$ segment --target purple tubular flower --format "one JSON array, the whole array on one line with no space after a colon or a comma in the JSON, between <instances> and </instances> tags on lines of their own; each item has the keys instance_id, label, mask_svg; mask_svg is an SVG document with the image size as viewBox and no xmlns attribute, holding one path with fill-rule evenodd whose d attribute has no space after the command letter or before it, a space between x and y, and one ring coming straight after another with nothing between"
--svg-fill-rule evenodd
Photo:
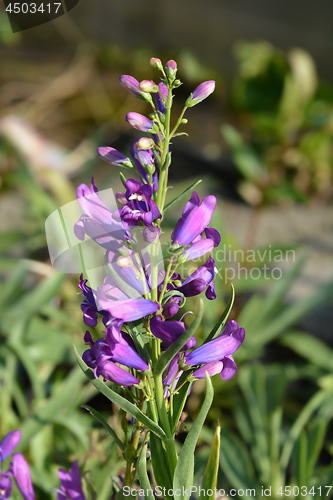
<instances>
[{"instance_id":1,"label":"purple tubular flower","mask_svg":"<svg viewBox=\"0 0 333 500\"><path fill-rule=\"evenodd\" d=\"M175 316L178 312L180 307L180 303L182 299L181 297L172 297L164 304L163 309L163 316L166 318L170 318Z\"/></svg>"},{"instance_id":2,"label":"purple tubular flower","mask_svg":"<svg viewBox=\"0 0 333 500\"><path fill-rule=\"evenodd\" d=\"M184 334L186 330L183 322L179 321L163 321L160 316L156 316L151 319L150 324L151 331L154 336L162 340L162 348L165 350L175 342L180 336ZM182 349L183 350L191 349L196 346L196 339L192 336Z\"/></svg>"},{"instance_id":3,"label":"purple tubular flower","mask_svg":"<svg viewBox=\"0 0 333 500\"><path fill-rule=\"evenodd\" d=\"M74 232L77 238L83 241L86 234L94 240L98 244L104 248L111 250L118 250L121 246L121 241L130 239L130 236L121 222L115 220L111 211L102 201L98 195L98 190L92 180L90 188L84 184L80 185L77 190L77 197L83 213L79 220L74 226Z\"/></svg>"},{"instance_id":4,"label":"purple tubular flower","mask_svg":"<svg viewBox=\"0 0 333 500\"><path fill-rule=\"evenodd\" d=\"M211 80L213 81L207 81L200 84L193 92L187 100L185 105L188 107L191 107L201 102L205 99L212 93L214 92L215 88L215 81Z\"/></svg>"},{"instance_id":5,"label":"purple tubular flower","mask_svg":"<svg viewBox=\"0 0 333 500\"><path fill-rule=\"evenodd\" d=\"M140 131L144 132L148 132L152 131L153 125L152 121L140 114L135 112L128 112L126 116L126 121L134 128Z\"/></svg>"},{"instance_id":6,"label":"purple tubular flower","mask_svg":"<svg viewBox=\"0 0 333 500\"><path fill-rule=\"evenodd\" d=\"M159 304L148 299L139 298L137 299L130 299L123 293L120 290L108 285L102 285L97 291L98 301L102 308L110 313L111 317L125 322L134 321L142 318L147 315L154 314L159 310L160 306Z\"/></svg>"},{"instance_id":7,"label":"purple tubular flower","mask_svg":"<svg viewBox=\"0 0 333 500\"><path fill-rule=\"evenodd\" d=\"M121 332L118 328L111 324L106 329L106 341L111 353L111 360L113 361L138 370L143 371L149 370L149 366L139 355L136 351L133 342L131 338L127 333Z\"/></svg>"},{"instance_id":8,"label":"purple tubular flower","mask_svg":"<svg viewBox=\"0 0 333 500\"><path fill-rule=\"evenodd\" d=\"M21 439L21 434L20 430L15 430L10 432L4 437L0 443L0 462L4 461L14 450L20 441Z\"/></svg>"},{"instance_id":9,"label":"purple tubular flower","mask_svg":"<svg viewBox=\"0 0 333 500\"><path fill-rule=\"evenodd\" d=\"M163 384L165 388L164 393L164 397L169 397L170 395L170 391L174 391L177 385L178 381L181 376L183 372L183 371L179 369L178 364L180 356L178 352L176 355L171 361L168 366L166 373L166 375L163 381Z\"/></svg>"},{"instance_id":10,"label":"purple tubular flower","mask_svg":"<svg viewBox=\"0 0 333 500\"><path fill-rule=\"evenodd\" d=\"M148 173L142 165L137 157L137 153L138 149L140 149L137 145L140 140L139 138L138 140L134 141L131 146L131 155L135 164L136 167L142 180L142 183L149 183ZM153 175L152 174L153 186L153 191L157 191L158 189L158 172L156 169ZM151 160L153 155L151 150L148 150L148 152L151 157Z\"/></svg>"},{"instance_id":11,"label":"purple tubular flower","mask_svg":"<svg viewBox=\"0 0 333 500\"><path fill-rule=\"evenodd\" d=\"M94 295L94 291L90 287L86 285L87 281L83 279L83 274L81 273L80 277L80 281L78 285L79 289L81 290L83 295L85 296L85 300L81 304L81 309L83 313L83 319L85 324L90 327L95 327L98 322L98 311Z\"/></svg>"},{"instance_id":12,"label":"purple tubular flower","mask_svg":"<svg viewBox=\"0 0 333 500\"><path fill-rule=\"evenodd\" d=\"M213 282L215 274L215 263L212 257L209 257L206 263L197 269L183 282L181 287L177 289L187 297L193 296L197 295L201 293L207 288L206 292L206 296L210 301L216 298L215 288Z\"/></svg>"},{"instance_id":13,"label":"purple tubular flower","mask_svg":"<svg viewBox=\"0 0 333 500\"><path fill-rule=\"evenodd\" d=\"M224 357L228 356L235 352L240 346L244 340L245 335L245 331L243 328L239 328L236 321L231 321L226 324L225 331L216 338L204 344L190 353L186 358L185 363L188 365L206 364L218 361L224 361Z\"/></svg>"},{"instance_id":14,"label":"purple tubular flower","mask_svg":"<svg viewBox=\"0 0 333 500\"><path fill-rule=\"evenodd\" d=\"M24 457L21 453L17 453L13 455L12 460L11 469L17 486L24 499L25 500L34 500L35 496L31 480L30 472L28 464Z\"/></svg>"},{"instance_id":15,"label":"purple tubular flower","mask_svg":"<svg viewBox=\"0 0 333 500\"><path fill-rule=\"evenodd\" d=\"M131 166L131 164L130 159L115 149L111 147L99 147L97 150L99 157L108 163L112 165L121 167L124 166Z\"/></svg>"},{"instance_id":16,"label":"purple tubular flower","mask_svg":"<svg viewBox=\"0 0 333 500\"><path fill-rule=\"evenodd\" d=\"M0 500L6 500L10 498L11 497L12 483L9 477L3 476L0 475Z\"/></svg>"},{"instance_id":17,"label":"purple tubular flower","mask_svg":"<svg viewBox=\"0 0 333 500\"><path fill-rule=\"evenodd\" d=\"M223 361L218 361L206 364L201 367L193 372L191 375L197 379L202 379L206 377L206 370L210 376L216 375L220 372L222 380L227 380L233 377L237 371L237 367L231 355L223 357Z\"/></svg>"},{"instance_id":18,"label":"purple tubular flower","mask_svg":"<svg viewBox=\"0 0 333 500\"><path fill-rule=\"evenodd\" d=\"M216 198L211 195L204 198L201 203L199 198L196 192L193 192L190 200L186 204L182 214L182 218L179 219L171 237L173 244L178 243L179 246L184 245L188 245L204 231L210 222L216 206Z\"/></svg>"},{"instance_id":19,"label":"purple tubular flower","mask_svg":"<svg viewBox=\"0 0 333 500\"><path fill-rule=\"evenodd\" d=\"M128 386L135 385L139 385L140 381L130 373L125 370L117 365L113 361L107 360L98 365L95 370L95 374L97 378L101 375L105 381L110 381L119 385Z\"/></svg>"},{"instance_id":20,"label":"purple tubular flower","mask_svg":"<svg viewBox=\"0 0 333 500\"><path fill-rule=\"evenodd\" d=\"M140 221L146 226L152 226L153 221L160 219L161 215L157 205L152 199L153 189L149 184L141 184L138 180L130 179L125 182L126 191L125 195L128 202L119 210L119 215L122 221L126 222L130 226L135 226Z\"/></svg>"},{"instance_id":21,"label":"purple tubular flower","mask_svg":"<svg viewBox=\"0 0 333 500\"><path fill-rule=\"evenodd\" d=\"M166 68L167 68L174 72L177 71L177 63L173 60L169 60L166 64Z\"/></svg>"},{"instance_id":22,"label":"purple tubular flower","mask_svg":"<svg viewBox=\"0 0 333 500\"><path fill-rule=\"evenodd\" d=\"M121 85L125 88L132 94L136 97L145 100L150 97L139 89L139 82L133 77L129 75L122 75L119 79Z\"/></svg>"},{"instance_id":23,"label":"purple tubular flower","mask_svg":"<svg viewBox=\"0 0 333 500\"><path fill-rule=\"evenodd\" d=\"M187 261L188 261L196 259L201 257L206 254L211 252L213 250L214 246L214 241L210 239L200 239L200 240L192 244L182 255L187 256L186 262Z\"/></svg>"},{"instance_id":24,"label":"purple tubular flower","mask_svg":"<svg viewBox=\"0 0 333 500\"><path fill-rule=\"evenodd\" d=\"M63 469L58 469L58 476L60 480L60 490L57 491L57 500L68 500L66 499L75 500L86 500L82 489L81 482L81 476L78 465L77 461L73 463L73 464L69 472Z\"/></svg>"},{"instance_id":25,"label":"purple tubular flower","mask_svg":"<svg viewBox=\"0 0 333 500\"><path fill-rule=\"evenodd\" d=\"M158 111L159 111L163 114L165 110L168 97L168 89L166 85L162 82L160 82L158 86L159 90L159 92L154 95Z\"/></svg>"}]
</instances>

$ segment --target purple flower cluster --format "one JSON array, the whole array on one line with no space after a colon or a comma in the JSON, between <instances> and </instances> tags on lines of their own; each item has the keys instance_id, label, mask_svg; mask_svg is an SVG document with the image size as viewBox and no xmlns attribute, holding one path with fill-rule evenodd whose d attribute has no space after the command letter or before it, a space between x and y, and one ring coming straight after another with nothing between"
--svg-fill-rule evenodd
<instances>
[{"instance_id":1,"label":"purple flower cluster","mask_svg":"<svg viewBox=\"0 0 333 500\"><path fill-rule=\"evenodd\" d=\"M11 497L12 483L11 477L13 477L18 488L24 500L34 500L35 496L31 480L29 467L24 457L21 453L17 453L13 454L9 469L4 473L2 469L2 462L11 455L21 440L21 433L18 429L10 432L4 437L0 443L0 462L1 466L0 471L0 500L6 500Z\"/></svg>"},{"instance_id":2,"label":"purple flower cluster","mask_svg":"<svg viewBox=\"0 0 333 500\"><path fill-rule=\"evenodd\" d=\"M168 61L164 70L160 59L152 58L151 65L162 71L164 78L157 84L149 79L139 82L130 75L122 75L120 82L131 94L150 103L154 110L149 118L135 112L127 113L126 120L135 129L151 135L135 140L131 147L131 158L127 157L112 147L98 147L98 155L111 165L133 169L139 177L124 180L125 192L116 193L117 209L112 210L104 204L92 179L90 188L84 184L79 185L77 196L83 213L74 228L76 236L82 241L88 237L105 250L105 261L106 276L100 286L93 290L81 274L79 287L84 299L81 305L85 324L91 328L96 327L100 318L104 326L103 334L97 338L87 330L84 340L89 347L83 354L83 360L94 372L95 376L125 386L141 384L142 374L153 367L149 359L143 359L137 351L131 322L142 320L145 332L152 339L159 339L159 351L167 349L187 331L183 320L175 318L187 297L196 296L204 292L209 301L216 298L214 279L216 272L212 251L219 245L221 239L217 230L210 225L216 205L216 198L211 194L201 200L196 192L192 193L171 235L167 271L158 268L156 253L158 248L165 195L167 185L165 173L170 164L169 143L179 124L187 121L180 118L169 136L170 127L162 125L168 120L173 89L181 84L176 78L177 64L172 60ZM170 379L174 382L182 371L192 369L194 378L204 378L206 370L211 375L219 373L225 381L237 371L232 355L244 340L245 331L232 320L220 336L196 349L196 338L191 337L166 370L165 387L170 386ZM186 101L185 108L190 108L210 95L215 87L215 82L207 81L198 86ZM179 265L201 258L208 254L208 260L183 281L177 269Z\"/></svg>"}]
</instances>

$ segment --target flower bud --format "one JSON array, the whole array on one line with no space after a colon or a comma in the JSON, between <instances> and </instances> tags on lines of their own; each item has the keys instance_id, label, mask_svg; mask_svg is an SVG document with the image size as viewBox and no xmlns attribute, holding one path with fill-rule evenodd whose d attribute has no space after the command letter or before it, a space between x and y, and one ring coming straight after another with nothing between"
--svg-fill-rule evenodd
<instances>
[{"instance_id":1,"label":"flower bud","mask_svg":"<svg viewBox=\"0 0 333 500\"><path fill-rule=\"evenodd\" d=\"M126 121L134 128L143 132L148 132L152 130L153 126L153 124L151 120L140 114L135 112L128 112L126 116Z\"/></svg>"},{"instance_id":2,"label":"flower bud","mask_svg":"<svg viewBox=\"0 0 333 500\"><path fill-rule=\"evenodd\" d=\"M187 124L188 122L188 120L184 118L181 120L182 125L183 124Z\"/></svg>"},{"instance_id":3,"label":"flower bud","mask_svg":"<svg viewBox=\"0 0 333 500\"><path fill-rule=\"evenodd\" d=\"M131 168L134 168L132 163L130 159L115 149L111 147L99 147L97 150L98 155L105 161L110 164L115 166Z\"/></svg>"},{"instance_id":4,"label":"flower bud","mask_svg":"<svg viewBox=\"0 0 333 500\"><path fill-rule=\"evenodd\" d=\"M177 72L177 63L173 60L171 60L166 63L166 73L169 79L172 81L174 80Z\"/></svg>"},{"instance_id":5,"label":"flower bud","mask_svg":"<svg viewBox=\"0 0 333 500\"><path fill-rule=\"evenodd\" d=\"M150 59L150 65L155 68L159 70L163 70L163 66L161 60L158 58L154 58L154 57Z\"/></svg>"},{"instance_id":6,"label":"flower bud","mask_svg":"<svg viewBox=\"0 0 333 500\"><path fill-rule=\"evenodd\" d=\"M200 84L188 98L185 104L186 107L192 107L197 104L201 102L211 94L215 89L215 81L211 80L213 81L207 81Z\"/></svg>"},{"instance_id":7,"label":"flower bud","mask_svg":"<svg viewBox=\"0 0 333 500\"><path fill-rule=\"evenodd\" d=\"M140 82L139 87L141 91L148 93L153 93L158 92L158 86L152 81L148 80L144 80Z\"/></svg>"},{"instance_id":8,"label":"flower bud","mask_svg":"<svg viewBox=\"0 0 333 500\"><path fill-rule=\"evenodd\" d=\"M121 85L125 88L133 95L138 98L142 99L146 101L151 101L151 97L150 94L148 94L142 91L139 87L139 82L133 77L129 75L122 75L119 79Z\"/></svg>"},{"instance_id":9,"label":"flower bud","mask_svg":"<svg viewBox=\"0 0 333 500\"><path fill-rule=\"evenodd\" d=\"M137 143L137 148L139 149L146 150L150 149L154 146L154 142L151 138L143 137L139 139Z\"/></svg>"}]
</instances>

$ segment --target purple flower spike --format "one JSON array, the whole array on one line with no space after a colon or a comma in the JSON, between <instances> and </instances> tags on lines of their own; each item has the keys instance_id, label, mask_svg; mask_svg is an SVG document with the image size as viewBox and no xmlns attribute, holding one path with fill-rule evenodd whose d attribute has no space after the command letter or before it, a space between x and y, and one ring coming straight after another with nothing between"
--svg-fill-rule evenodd
<instances>
[{"instance_id":1,"label":"purple flower spike","mask_svg":"<svg viewBox=\"0 0 333 500\"><path fill-rule=\"evenodd\" d=\"M132 94L136 97L145 100L150 100L150 95L143 92L142 91L139 87L139 82L133 77L129 75L122 75L119 79L121 85L125 88Z\"/></svg>"},{"instance_id":2,"label":"purple flower spike","mask_svg":"<svg viewBox=\"0 0 333 500\"><path fill-rule=\"evenodd\" d=\"M10 498L11 497L12 483L9 477L3 476L1 477L0 478L0 500L6 500Z\"/></svg>"},{"instance_id":3,"label":"purple flower spike","mask_svg":"<svg viewBox=\"0 0 333 500\"><path fill-rule=\"evenodd\" d=\"M126 121L134 128L140 131L145 132L151 132L153 127L153 124L151 120L140 114L135 112L128 112L126 116Z\"/></svg>"},{"instance_id":4,"label":"purple flower spike","mask_svg":"<svg viewBox=\"0 0 333 500\"><path fill-rule=\"evenodd\" d=\"M24 499L25 500L34 500L35 496L31 480L30 472L28 464L24 457L21 453L13 454L11 469L17 486Z\"/></svg>"},{"instance_id":5,"label":"purple flower spike","mask_svg":"<svg viewBox=\"0 0 333 500\"><path fill-rule=\"evenodd\" d=\"M178 243L179 246L184 245L188 245L203 232L210 222L216 206L216 197L211 195L204 198L201 203L199 198L196 192L193 192L191 198L187 204L186 204L182 214L182 218L178 220L177 224L171 236L173 244Z\"/></svg>"},{"instance_id":6,"label":"purple flower spike","mask_svg":"<svg viewBox=\"0 0 333 500\"><path fill-rule=\"evenodd\" d=\"M4 437L0 443L0 462L4 461L14 450L20 441L21 439L21 434L20 430L15 430L10 432Z\"/></svg>"},{"instance_id":7,"label":"purple flower spike","mask_svg":"<svg viewBox=\"0 0 333 500\"><path fill-rule=\"evenodd\" d=\"M100 158L112 165L120 167L128 167L133 168L130 159L118 151L114 148L110 147L99 147L98 149L97 147L97 152Z\"/></svg>"},{"instance_id":8,"label":"purple flower spike","mask_svg":"<svg viewBox=\"0 0 333 500\"><path fill-rule=\"evenodd\" d=\"M60 490L57 491L57 500L68 500L66 499L75 500L86 500L82 489L81 482L81 476L78 465L77 460L72 466L69 472L63 469L58 469L58 474L60 481Z\"/></svg>"},{"instance_id":9,"label":"purple flower spike","mask_svg":"<svg viewBox=\"0 0 333 500\"><path fill-rule=\"evenodd\" d=\"M197 87L190 96L187 100L185 104L188 107L192 107L197 104L201 102L205 99L212 93L214 92L215 88L215 81L211 80L213 81L208 81L204 82Z\"/></svg>"}]
</instances>

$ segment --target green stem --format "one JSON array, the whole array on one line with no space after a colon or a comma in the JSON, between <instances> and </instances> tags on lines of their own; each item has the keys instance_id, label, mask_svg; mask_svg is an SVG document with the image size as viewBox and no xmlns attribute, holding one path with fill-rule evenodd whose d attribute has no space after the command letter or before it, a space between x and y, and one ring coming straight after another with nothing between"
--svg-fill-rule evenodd
<instances>
[{"instance_id":1,"label":"green stem","mask_svg":"<svg viewBox=\"0 0 333 500\"><path fill-rule=\"evenodd\" d=\"M170 139L171 139L181 123L181 121L184 115L187 108L186 105L183 109L181 114L177 122L170 135Z\"/></svg>"},{"instance_id":2,"label":"green stem","mask_svg":"<svg viewBox=\"0 0 333 500\"><path fill-rule=\"evenodd\" d=\"M161 156L161 160L159 180L159 184L157 197L156 202L159 208L161 213L163 212L163 198L166 198L164 193L168 175L168 169L164 169L164 164L166 160L167 155L170 141L170 120L171 116L172 94L172 90L170 87L168 93L168 98L166 106L165 132L165 136L163 144L163 148Z\"/></svg>"}]
</instances>

